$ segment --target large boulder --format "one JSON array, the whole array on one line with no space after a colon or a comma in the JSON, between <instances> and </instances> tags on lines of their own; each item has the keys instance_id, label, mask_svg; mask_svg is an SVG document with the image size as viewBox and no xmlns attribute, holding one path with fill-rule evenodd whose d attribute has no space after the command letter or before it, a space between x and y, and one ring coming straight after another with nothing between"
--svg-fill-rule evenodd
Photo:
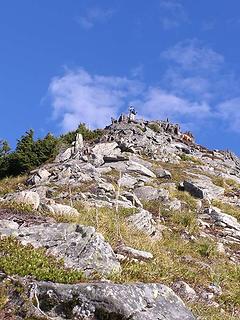
<instances>
[{"instance_id":1,"label":"large boulder","mask_svg":"<svg viewBox=\"0 0 240 320\"><path fill-rule=\"evenodd\" d=\"M184 181L183 186L184 186L184 190L187 191L193 196L197 198L204 199L213 199L217 198L222 195L224 195L224 188L215 185L209 177L202 175L196 175Z\"/></svg>"},{"instance_id":2,"label":"large boulder","mask_svg":"<svg viewBox=\"0 0 240 320\"><path fill-rule=\"evenodd\" d=\"M156 223L153 218L152 214L146 210L142 209L137 213L132 215L127 218L127 222L138 230L143 232L150 236L155 236L157 233Z\"/></svg>"},{"instance_id":3,"label":"large boulder","mask_svg":"<svg viewBox=\"0 0 240 320\"><path fill-rule=\"evenodd\" d=\"M42 169L37 170L37 172L31 177L27 180L27 183L31 185L34 185L45 182L48 180L51 175L51 173L47 170L44 168L40 168Z\"/></svg>"},{"instance_id":4,"label":"large boulder","mask_svg":"<svg viewBox=\"0 0 240 320\"><path fill-rule=\"evenodd\" d=\"M79 215L79 212L74 208L70 206L56 203L51 203L53 204L45 204L43 205L44 209L48 210L49 211L54 214L59 215L75 215Z\"/></svg>"},{"instance_id":5,"label":"large boulder","mask_svg":"<svg viewBox=\"0 0 240 320\"><path fill-rule=\"evenodd\" d=\"M15 236L23 245L30 244L36 248L46 248L46 253L53 255L58 258L62 258L66 267L83 271L87 275L97 272L104 275L111 274L109 273L120 271L120 265L110 245L106 242L101 234L97 233L93 227L79 225L66 223L54 223L50 224L46 223L24 227L16 224L7 224L5 220L0 220L0 236Z\"/></svg>"},{"instance_id":6,"label":"large boulder","mask_svg":"<svg viewBox=\"0 0 240 320\"><path fill-rule=\"evenodd\" d=\"M149 201L150 200L155 200L160 199L158 200L164 201L168 199L169 198L169 194L168 190L162 189L157 189L151 186L140 186L142 187L135 188L134 191L135 195L141 200Z\"/></svg>"},{"instance_id":7,"label":"large boulder","mask_svg":"<svg viewBox=\"0 0 240 320\"><path fill-rule=\"evenodd\" d=\"M29 191L23 191L15 193L11 194L8 194L5 198L5 200L15 202L20 204L24 204L29 205L35 210L37 210L39 206L40 202L40 198L38 193L37 192Z\"/></svg>"},{"instance_id":8,"label":"large boulder","mask_svg":"<svg viewBox=\"0 0 240 320\"><path fill-rule=\"evenodd\" d=\"M67 284L60 284L48 282L38 282L34 281L30 284L25 282L25 288L31 292L26 292L26 297L33 296L38 299L38 308L34 307L29 300L24 303L28 303L28 309L31 308L34 316L42 316L43 314L50 319L66 320L75 319L118 320L122 319L141 320L195 320L194 315L187 308L179 297L167 286L160 284L145 284L141 283L133 284L117 284L100 282L71 285Z\"/></svg>"},{"instance_id":9,"label":"large boulder","mask_svg":"<svg viewBox=\"0 0 240 320\"><path fill-rule=\"evenodd\" d=\"M99 143L95 145L92 149L91 153L93 160L93 162L94 164L99 166L105 162L109 162L113 161L124 160L124 157L121 157L121 150L116 142L111 142L113 143Z\"/></svg>"},{"instance_id":10,"label":"large boulder","mask_svg":"<svg viewBox=\"0 0 240 320\"><path fill-rule=\"evenodd\" d=\"M134 161L131 161L130 159L127 169L129 172L133 172L138 174L153 178L156 178L156 176L151 170L147 168L143 165Z\"/></svg>"}]
</instances>

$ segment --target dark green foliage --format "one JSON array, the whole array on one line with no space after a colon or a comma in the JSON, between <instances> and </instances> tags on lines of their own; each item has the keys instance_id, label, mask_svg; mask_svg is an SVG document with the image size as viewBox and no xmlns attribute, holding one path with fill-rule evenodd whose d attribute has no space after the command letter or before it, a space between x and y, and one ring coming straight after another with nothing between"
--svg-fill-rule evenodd
<instances>
[{"instance_id":1,"label":"dark green foliage","mask_svg":"<svg viewBox=\"0 0 240 320\"><path fill-rule=\"evenodd\" d=\"M6 176L6 175L8 171L8 160L7 162L8 155L10 151L10 148L8 142L5 140L0 140L0 177Z\"/></svg>"},{"instance_id":2,"label":"dark green foliage","mask_svg":"<svg viewBox=\"0 0 240 320\"><path fill-rule=\"evenodd\" d=\"M77 133L81 133L85 141L95 140L103 135L103 131L98 129L93 131L87 128L85 124L81 123L76 130L65 134L59 137L55 137L49 133L42 139L34 140L34 131L31 129L24 134L17 142L16 150L10 153L10 148L8 144L5 140L0 141L0 179L8 176L14 176L18 175L22 173L28 172L46 162L54 158L57 154L61 148L65 148L70 145L75 139Z\"/></svg>"},{"instance_id":3,"label":"dark green foliage","mask_svg":"<svg viewBox=\"0 0 240 320\"><path fill-rule=\"evenodd\" d=\"M32 129L27 132L18 140L16 148L14 152L8 154L4 153L0 158L0 178L7 176L17 175L29 171L45 162L49 159L56 155L58 138L55 138L53 135L49 134L45 137L34 142L34 132Z\"/></svg>"},{"instance_id":4,"label":"dark green foliage","mask_svg":"<svg viewBox=\"0 0 240 320\"><path fill-rule=\"evenodd\" d=\"M71 131L65 134L60 136L60 140L63 144L67 144L67 145L71 144L74 140L76 136L77 133L81 133L83 137L84 140L87 141L96 139L102 136L103 132L104 131L100 129L92 130L88 129L84 123L80 123L78 127L75 131Z\"/></svg>"},{"instance_id":5,"label":"dark green foliage","mask_svg":"<svg viewBox=\"0 0 240 320\"><path fill-rule=\"evenodd\" d=\"M7 141L5 140L0 140L0 157L5 156L9 153L11 148L10 147Z\"/></svg>"}]
</instances>

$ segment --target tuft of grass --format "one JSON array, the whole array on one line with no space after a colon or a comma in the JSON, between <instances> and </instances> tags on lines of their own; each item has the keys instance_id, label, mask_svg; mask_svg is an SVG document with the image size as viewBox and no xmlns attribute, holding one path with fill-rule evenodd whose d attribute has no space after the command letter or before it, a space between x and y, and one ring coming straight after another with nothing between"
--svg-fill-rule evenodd
<instances>
[{"instance_id":1,"label":"tuft of grass","mask_svg":"<svg viewBox=\"0 0 240 320\"><path fill-rule=\"evenodd\" d=\"M197 252L199 253L201 257L205 257L210 258L217 256L218 254L215 243L214 242L209 240L210 239L201 239L198 244Z\"/></svg>"},{"instance_id":2,"label":"tuft of grass","mask_svg":"<svg viewBox=\"0 0 240 320\"><path fill-rule=\"evenodd\" d=\"M226 187L226 183L224 178L216 176L212 176L211 179L212 177L212 182L216 185L220 187L224 187L222 188Z\"/></svg>"},{"instance_id":3,"label":"tuft of grass","mask_svg":"<svg viewBox=\"0 0 240 320\"><path fill-rule=\"evenodd\" d=\"M12 237L7 237L0 240L0 250L1 252L0 269L4 271L7 275L17 274L21 276L26 276L30 275L34 277L39 280L43 280L64 283L71 283L81 281L84 279L83 273L79 271L66 269L64 266L63 260L58 260L52 256L46 255L45 249L40 248L36 249L29 245L25 246L21 244L15 239Z\"/></svg>"},{"instance_id":4,"label":"tuft of grass","mask_svg":"<svg viewBox=\"0 0 240 320\"><path fill-rule=\"evenodd\" d=\"M197 316L197 319L202 320L227 320L239 320L239 318L237 315L236 317L233 315L229 313L227 313L223 311L222 312L217 308L213 306L207 306L205 302L205 304L201 303L188 303L188 305L191 309L193 313Z\"/></svg>"}]
</instances>

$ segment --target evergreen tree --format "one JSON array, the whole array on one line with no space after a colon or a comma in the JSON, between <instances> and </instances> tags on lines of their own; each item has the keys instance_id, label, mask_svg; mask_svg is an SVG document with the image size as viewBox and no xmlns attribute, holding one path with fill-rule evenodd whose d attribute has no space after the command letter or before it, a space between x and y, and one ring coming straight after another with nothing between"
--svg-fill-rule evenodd
<instances>
[{"instance_id":1,"label":"evergreen tree","mask_svg":"<svg viewBox=\"0 0 240 320\"><path fill-rule=\"evenodd\" d=\"M28 171L34 168L37 163L37 156L35 152L34 151L34 142L33 135L34 137L34 132L31 128L29 131L25 133L17 143L15 154L12 159L13 159L13 163L16 167L12 170L19 173Z\"/></svg>"},{"instance_id":2,"label":"evergreen tree","mask_svg":"<svg viewBox=\"0 0 240 320\"><path fill-rule=\"evenodd\" d=\"M38 166L52 158L56 156L57 155L58 139L59 138L55 138L52 134L48 133L43 139L39 139L35 142L34 147L34 152L37 156L37 161L36 165Z\"/></svg>"},{"instance_id":3,"label":"evergreen tree","mask_svg":"<svg viewBox=\"0 0 240 320\"><path fill-rule=\"evenodd\" d=\"M1 140L0 143L0 178L4 177L8 174L9 168L9 166L8 155L10 151L10 147L7 141L5 140Z\"/></svg>"},{"instance_id":4,"label":"evergreen tree","mask_svg":"<svg viewBox=\"0 0 240 320\"><path fill-rule=\"evenodd\" d=\"M7 141L5 140L0 140L0 157L4 156L4 157L8 154L11 149Z\"/></svg>"}]
</instances>

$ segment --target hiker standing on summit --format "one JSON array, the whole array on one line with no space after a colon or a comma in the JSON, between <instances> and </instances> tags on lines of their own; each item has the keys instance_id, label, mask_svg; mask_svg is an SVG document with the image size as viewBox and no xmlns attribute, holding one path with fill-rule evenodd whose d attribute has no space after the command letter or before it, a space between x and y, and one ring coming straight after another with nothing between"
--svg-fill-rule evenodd
<instances>
[{"instance_id":1,"label":"hiker standing on summit","mask_svg":"<svg viewBox=\"0 0 240 320\"><path fill-rule=\"evenodd\" d=\"M129 120L131 121L135 121L135 118L137 113L134 107L132 106L130 106L129 109Z\"/></svg>"}]
</instances>

